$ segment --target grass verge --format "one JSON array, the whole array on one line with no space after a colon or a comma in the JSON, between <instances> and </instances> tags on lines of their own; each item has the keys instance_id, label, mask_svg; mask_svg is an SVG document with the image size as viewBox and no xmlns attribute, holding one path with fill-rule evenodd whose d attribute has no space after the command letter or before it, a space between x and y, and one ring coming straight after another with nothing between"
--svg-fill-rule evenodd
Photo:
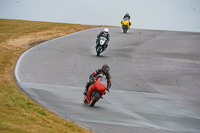
<instances>
[{"instance_id":1,"label":"grass verge","mask_svg":"<svg viewBox=\"0 0 200 133\"><path fill-rule=\"evenodd\" d=\"M83 129L72 122L67 121L63 119L39 105L34 102L21 91L16 84L13 71L16 63L20 55L28 49L42 42L65 35L86 29L93 28L98 26L71 24L56 23L44 22L26 21L18 20L0 19L0 133L8 133L13 132L18 133L58 133L90 133L91 131Z\"/></svg>"}]
</instances>

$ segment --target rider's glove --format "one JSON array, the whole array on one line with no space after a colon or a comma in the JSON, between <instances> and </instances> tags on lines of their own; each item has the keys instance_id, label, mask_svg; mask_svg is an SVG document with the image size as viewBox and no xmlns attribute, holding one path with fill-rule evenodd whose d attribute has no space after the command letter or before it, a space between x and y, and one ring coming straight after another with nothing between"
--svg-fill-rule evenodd
<instances>
[{"instance_id":1,"label":"rider's glove","mask_svg":"<svg viewBox=\"0 0 200 133\"><path fill-rule=\"evenodd\" d=\"M92 84L94 83L94 79L92 78L88 81Z\"/></svg>"}]
</instances>

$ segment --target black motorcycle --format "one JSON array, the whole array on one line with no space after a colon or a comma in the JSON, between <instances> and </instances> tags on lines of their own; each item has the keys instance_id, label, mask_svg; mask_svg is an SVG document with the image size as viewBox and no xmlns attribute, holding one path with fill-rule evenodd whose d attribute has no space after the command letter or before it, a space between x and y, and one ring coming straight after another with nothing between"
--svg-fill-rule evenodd
<instances>
[{"instance_id":1,"label":"black motorcycle","mask_svg":"<svg viewBox=\"0 0 200 133\"><path fill-rule=\"evenodd\" d=\"M108 45L107 42L107 38L104 36L103 36L99 37L99 39L97 40L96 51L98 57L104 50L105 52L105 48L106 49Z\"/></svg>"}]
</instances>

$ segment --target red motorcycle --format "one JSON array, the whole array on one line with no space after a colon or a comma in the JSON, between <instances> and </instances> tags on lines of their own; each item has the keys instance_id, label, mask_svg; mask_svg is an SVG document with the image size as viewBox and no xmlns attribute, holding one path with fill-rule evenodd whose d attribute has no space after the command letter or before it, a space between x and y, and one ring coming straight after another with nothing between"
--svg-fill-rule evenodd
<instances>
[{"instance_id":1,"label":"red motorcycle","mask_svg":"<svg viewBox=\"0 0 200 133\"><path fill-rule=\"evenodd\" d=\"M105 76L101 74L99 74L95 79L94 81L95 83L89 86L87 94L88 95L84 97L84 103L87 104L88 104L93 107L94 106L96 102L98 102L100 98L104 98L102 97L106 92L107 84L107 80Z\"/></svg>"}]
</instances>

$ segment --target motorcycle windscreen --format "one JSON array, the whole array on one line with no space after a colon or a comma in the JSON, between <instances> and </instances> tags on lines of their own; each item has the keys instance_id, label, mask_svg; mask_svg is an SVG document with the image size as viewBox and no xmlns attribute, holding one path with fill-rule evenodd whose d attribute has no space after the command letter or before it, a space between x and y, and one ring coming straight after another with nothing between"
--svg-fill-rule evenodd
<instances>
[{"instance_id":1,"label":"motorcycle windscreen","mask_svg":"<svg viewBox=\"0 0 200 133\"><path fill-rule=\"evenodd\" d=\"M100 45L103 45L107 39L104 37L100 37Z\"/></svg>"},{"instance_id":2,"label":"motorcycle windscreen","mask_svg":"<svg viewBox=\"0 0 200 133\"><path fill-rule=\"evenodd\" d=\"M100 76L102 77L99 77L100 84L103 85L105 84L107 87L107 80L105 76Z\"/></svg>"}]
</instances>

